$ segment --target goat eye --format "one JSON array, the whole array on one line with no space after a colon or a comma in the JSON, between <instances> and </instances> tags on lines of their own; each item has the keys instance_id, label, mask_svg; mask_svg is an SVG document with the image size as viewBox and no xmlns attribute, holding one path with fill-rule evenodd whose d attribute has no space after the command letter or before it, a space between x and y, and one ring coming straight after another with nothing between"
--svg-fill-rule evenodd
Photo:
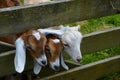
<instances>
[{"instance_id":1,"label":"goat eye","mask_svg":"<svg viewBox=\"0 0 120 80\"><path fill-rule=\"evenodd\" d=\"M44 49L48 52L50 52L50 48L48 47L47 47Z\"/></svg>"},{"instance_id":2,"label":"goat eye","mask_svg":"<svg viewBox=\"0 0 120 80\"><path fill-rule=\"evenodd\" d=\"M47 53L48 54L51 56L51 52L50 47L46 46L45 49L45 50Z\"/></svg>"},{"instance_id":3,"label":"goat eye","mask_svg":"<svg viewBox=\"0 0 120 80\"><path fill-rule=\"evenodd\" d=\"M64 44L64 47L69 47L69 45L68 44Z\"/></svg>"},{"instance_id":4,"label":"goat eye","mask_svg":"<svg viewBox=\"0 0 120 80\"><path fill-rule=\"evenodd\" d=\"M26 46L26 47L29 51L33 51L32 47L29 45Z\"/></svg>"}]
</instances>

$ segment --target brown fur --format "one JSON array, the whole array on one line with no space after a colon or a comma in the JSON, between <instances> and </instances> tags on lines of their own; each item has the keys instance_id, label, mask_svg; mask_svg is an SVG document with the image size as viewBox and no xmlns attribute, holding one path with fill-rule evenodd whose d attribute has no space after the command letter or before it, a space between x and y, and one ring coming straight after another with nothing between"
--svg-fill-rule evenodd
<instances>
[{"instance_id":1,"label":"brown fur","mask_svg":"<svg viewBox=\"0 0 120 80\"><path fill-rule=\"evenodd\" d=\"M28 53L34 58L39 58L40 57L43 52L44 54L45 47L47 40L45 36L41 33L40 32L39 33L41 36L40 40L38 40L32 35L32 31L34 31L38 32L37 30L26 30L26 31L15 35L11 35L0 37L0 41L6 42L7 43L14 44L16 39L19 37L21 37L24 41L25 45L27 49L27 53ZM28 45L29 47L32 49L28 49Z\"/></svg>"},{"instance_id":2,"label":"brown fur","mask_svg":"<svg viewBox=\"0 0 120 80\"><path fill-rule=\"evenodd\" d=\"M35 58L38 58L42 55L39 53L44 53L45 47L44 47L46 44L47 39L46 38L43 34L39 32L39 33L41 36L40 40L37 40L32 34L32 32L33 30L31 30L25 33L21 36L19 37L22 37L23 41L24 39L25 45L26 46L31 45L29 46L33 49L32 50L28 50L28 53ZM38 31L35 30L37 33Z\"/></svg>"},{"instance_id":3,"label":"brown fur","mask_svg":"<svg viewBox=\"0 0 120 80\"><path fill-rule=\"evenodd\" d=\"M60 54L62 50L63 46L61 41L58 43L54 43L53 40L56 39L60 39L55 35L50 35L52 34L46 36L47 40L46 49L49 48L50 50L50 52L46 50L45 49L46 55L46 56L49 62L54 62L58 57L59 59Z\"/></svg>"},{"instance_id":4,"label":"brown fur","mask_svg":"<svg viewBox=\"0 0 120 80\"><path fill-rule=\"evenodd\" d=\"M3 8L15 6L19 6L20 4L20 0L0 0L0 8Z\"/></svg>"}]
</instances>

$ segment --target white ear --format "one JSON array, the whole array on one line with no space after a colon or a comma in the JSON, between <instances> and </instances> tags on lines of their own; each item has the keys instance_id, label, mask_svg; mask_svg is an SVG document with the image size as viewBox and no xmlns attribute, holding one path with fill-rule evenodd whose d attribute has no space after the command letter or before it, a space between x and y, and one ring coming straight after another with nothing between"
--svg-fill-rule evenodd
<instances>
[{"instance_id":1,"label":"white ear","mask_svg":"<svg viewBox=\"0 0 120 80\"><path fill-rule=\"evenodd\" d=\"M19 38L15 41L16 51L16 52L14 60L15 70L20 73L23 72L25 66L26 58L26 50L24 46L24 41L20 38Z\"/></svg>"},{"instance_id":2,"label":"white ear","mask_svg":"<svg viewBox=\"0 0 120 80\"><path fill-rule=\"evenodd\" d=\"M60 57L61 62L60 60L61 63L61 65L65 70L69 70L69 68L65 63L61 52Z\"/></svg>"},{"instance_id":3,"label":"white ear","mask_svg":"<svg viewBox=\"0 0 120 80\"><path fill-rule=\"evenodd\" d=\"M77 25L76 27L76 31L78 31L80 29L80 25Z\"/></svg>"},{"instance_id":4,"label":"white ear","mask_svg":"<svg viewBox=\"0 0 120 80\"><path fill-rule=\"evenodd\" d=\"M55 34L59 36L61 36L68 30L67 27L64 27L59 30L49 29L38 29L38 31L39 31L45 35L51 34Z\"/></svg>"},{"instance_id":5,"label":"white ear","mask_svg":"<svg viewBox=\"0 0 120 80\"><path fill-rule=\"evenodd\" d=\"M59 25L60 29L61 28L65 27L63 25Z\"/></svg>"},{"instance_id":6,"label":"white ear","mask_svg":"<svg viewBox=\"0 0 120 80\"><path fill-rule=\"evenodd\" d=\"M70 30L75 31L79 31L80 27L80 25L76 25L78 26L69 27Z\"/></svg>"},{"instance_id":7,"label":"white ear","mask_svg":"<svg viewBox=\"0 0 120 80\"><path fill-rule=\"evenodd\" d=\"M38 65L40 64L35 61L34 62L34 69L33 70L34 74L37 74L35 75L39 74L42 68L43 67L40 65Z\"/></svg>"}]
</instances>

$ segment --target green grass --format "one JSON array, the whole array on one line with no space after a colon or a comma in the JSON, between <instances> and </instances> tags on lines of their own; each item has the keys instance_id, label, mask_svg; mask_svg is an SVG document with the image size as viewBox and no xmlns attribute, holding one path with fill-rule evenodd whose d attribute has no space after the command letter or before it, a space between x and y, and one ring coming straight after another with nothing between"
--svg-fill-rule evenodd
<instances>
[{"instance_id":1,"label":"green grass","mask_svg":"<svg viewBox=\"0 0 120 80\"><path fill-rule=\"evenodd\" d=\"M99 31L111 28L118 27L120 26L120 14L118 15L117 15L105 17L94 19L87 20L83 21L70 24L70 26L75 26L79 24L81 25L81 30L79 30L83 33L81 34L87 34L92 32ZM81 64L86 64L97 61L103 59L117 55L120 55L120 46L116 46L116 47L111 48L100 51L94 52L90 54L84 55L83 54L83 58ZM116 73L113 73L104 77L103 77L97 80L120 80L120 72Z\"/></svg>"},{"instance_id":2,"label":"green grass","mask_svg":"<svg viewBox=\"0 0 120 80\"><path fill-rule=\"evenodd\" d=\"M20 1L23 5L24 1L24 0L20 0Z\"/></svg>"},{"instance_id":3,"label":"green grass","mask_svg":"<svg viewBox=\"0 0 120 80\"><path fill-rule=\"evenodd\" d=\"M109 28L118 27L120 26L120 15L115 15L113 16L104 17L100 18L87 20L83 21L70 24L71 26L75 25L73 26L80 24L81 26L81 30L80 31L84 34L85 34L97 31L104 30Z\"/></svg>"},{"instance_id":4,"label":"green grass","mask_svg":"<svg viewBox=\"0 0 120 80\"><path fill-rule=\"evenodd\" d=\"M116 46L118 47L115 47L107 49L100 51L95 52L87 55L83 55L83 58L81 64L86 64L97 61L103 59L113 56L118 55L120 55L120 46Z\"/></svg>"}]
</instances>

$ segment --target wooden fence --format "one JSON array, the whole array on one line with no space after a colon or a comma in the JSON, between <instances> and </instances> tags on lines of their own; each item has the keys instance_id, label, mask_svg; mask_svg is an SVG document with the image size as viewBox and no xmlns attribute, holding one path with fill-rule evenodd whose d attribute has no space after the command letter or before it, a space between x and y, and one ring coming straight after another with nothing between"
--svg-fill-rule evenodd
<instances>
[{"instance_id":1,"label":"wooden fence","mask_svg":"<svg viewBox=\"0 0 120 80\"><path fill-rule=\"evenodd\" d=\"M87 19L94 18L111 15L116 14L120 12L120 0L59 0L61 1L57 1L39 4L23 6L0 9L0 36L11 34L18 33L26 29L33 28L44 28L57 25L69 23L83 20ZM58 72L57 74L47 68L43 69L39 76L40 76L40 79L38 78L37 80L41 79L46 80L94 80L103 76L104 75L111 73L120 71L120 63L119 65L120 59L120 55L106 59L102 60L92 63L84 65L81 65L68 62L68 66L69 65L71 69L67 71ZM85 34L83 39L82 42L81 47L82 53L83 55L88 53L93 52L107 48L120 45L120 35L119 37L120 31L120 27L116 28L115 28L103 31L91 33L89 34ZM6 78L13 80L18 80L18 77L16 77L12 74L16 73L15 71L13 62L15 49L14 46L6 43L0 42L0 77L7 76ZM26 72L25 70L24 74L28 74L29 80L30 80L31 74L32 74L31 70L33 67L33 62L31 58L27 56ZM21 74L16 74L19 75Z\"/></svg>"}]
</instances>

